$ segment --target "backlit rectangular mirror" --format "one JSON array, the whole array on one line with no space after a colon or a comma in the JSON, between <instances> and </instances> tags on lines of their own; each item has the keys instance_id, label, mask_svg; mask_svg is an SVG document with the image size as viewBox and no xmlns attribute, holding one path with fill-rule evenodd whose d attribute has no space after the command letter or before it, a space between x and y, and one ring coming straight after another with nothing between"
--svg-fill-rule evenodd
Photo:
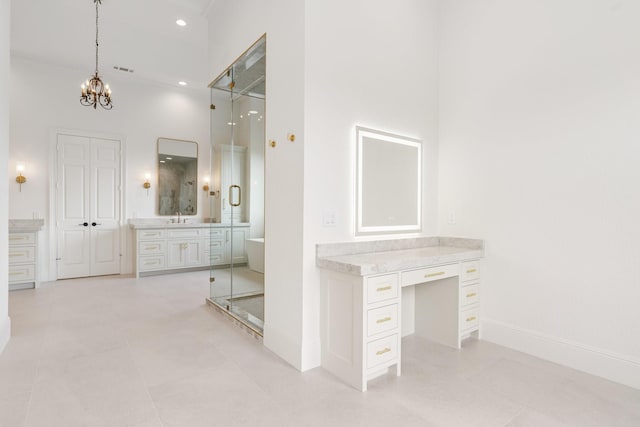
<instances>
[{"instance_id":1,"label":"backlit rectangular mirror","mask_svg":"<svg viewBox=\"0 0 640 427\"><path fill-rule=\"evenodd\" d=\"M356 234L379 234L417 232L421 231L421 213L422 145L420 140L357 126L356 131L357 152L356 183Z\"/></svg>"},{"instance_id":2,"label":"backlit rectangular mirror","mask_svg":"<svg viewBox=\"0 0 640 427\"><path fill-rule=\"evenodd\" d=\"M198 143L191 141L187 141L164 138L158 138L158 215L176 215L178 211L182 215L195 215L197 211L197 183L198 171L197 167L198 151Z\"/></svg>"}]
</instances>

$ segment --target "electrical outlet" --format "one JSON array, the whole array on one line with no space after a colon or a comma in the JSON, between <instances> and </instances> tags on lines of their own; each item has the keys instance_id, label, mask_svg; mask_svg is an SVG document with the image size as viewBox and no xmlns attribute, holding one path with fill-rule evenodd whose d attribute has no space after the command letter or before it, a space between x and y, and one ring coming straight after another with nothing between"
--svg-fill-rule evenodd
<instances>
[{"instance_id":1,"label":"electrical outlet","mask_svg":"<svg viewBox=\"0 0 640 427\"><path fill-rule=\"evenodd\" d=\"M450 210L448 214L448 223L451 224L456 224L456 214L455 210Z\"/></svg>"},{"instance_id":2,"label":"electrical outlet","mask_svg":"<svg viewBox=\"0 0 640 427\"><path fill-rule=\"evenodd\" d=\"M323 213L322 222L324 227L335 227L337 222L336 217L336 211L334 210L325 210Z\"/></svg>"}]
</instances>

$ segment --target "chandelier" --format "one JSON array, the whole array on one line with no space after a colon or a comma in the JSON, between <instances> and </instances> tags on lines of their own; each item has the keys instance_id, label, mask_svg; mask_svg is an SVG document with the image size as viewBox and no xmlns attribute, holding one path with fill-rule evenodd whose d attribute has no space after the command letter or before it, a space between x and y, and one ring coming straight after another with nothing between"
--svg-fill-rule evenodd
<instances>
[{"instance_id":1,"label":"chandelier","mask_svg":"<svg viewBox=\"0 0 640 427\"><path fill-rule=\"evenodd\" d=\"M82 85L82 94L80 100L81 104L85 106L92 106L95 110L98 104L105 109L110 110L113 106L111 100L111 90L108 84L104 84L98 73L98 50L99 46L98 39L98 7L102 0L94 0L96 7L96 57L95 74Z\"/></svg>"}]
</instances>

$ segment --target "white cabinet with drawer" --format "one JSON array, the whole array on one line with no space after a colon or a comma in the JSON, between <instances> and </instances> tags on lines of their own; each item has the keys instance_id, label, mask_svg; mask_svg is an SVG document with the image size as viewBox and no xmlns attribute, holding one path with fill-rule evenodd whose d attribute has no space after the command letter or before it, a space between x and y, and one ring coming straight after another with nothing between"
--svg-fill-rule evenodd
<instances>
[{"instance_id":1,"label":"white cabinet with drawer","mask_svg":"<svg viewBox=\"0 0 640 427\"><path fill-rule=\"evenodd\" d=\"M322 350L322 365L360 390L366 390L368 381L372 378L385 373L391 367L395 366L397 376L401 371L400 348L401 306L399 274L395 273L364 277L355 277L330 271L322 271L325 285L322 292L322 326L323 343Z\"/></svg>"},{"instance_id":2,"label":"white cabinet with drawer","mask_svg":"<svg viewBox=\"0 0 640 427\"><path fill-rule=\"evenodd\" d=\"M177 270L188 268L206 268L212 265L227 265L232 261L238 264L247 263L247 257L245 247L245 240L249 230L249 225L234 226L233 232L230 227L221 226L196 225L189 227L181 224L178 228L153 228L135 227L135 246L136 277L140 277L140 273L157 274L163 271ZM230 240L233 239L233 247Z\"/></svg>"},{"instance_id":3,"label":"white cabinet with drawer","mask_svg":"<svg viewBox=\"0 0 640 427\"><path fill-rule=\"evenodd\" d=\"M480 329L480 262L473 259L440 265L396 271L383 274L357 276L351 273L322 269L321 316L322 366L357 389L365 391L369 380L386 372L395 365L397 375L401 375L401 356L402 322L407 323L409 332L454 348L461 348L462 340ZM407 305L408 318L402 316L403 304ZM401 290L408 287L406 300Z\"/></svg>"},{"instance_id":4,"label":"white cabinet with drawer","mask_svg":"<svg viewBox=\"0 0 640 427\"><path fill-rule=\"evenodd\" d=\"M460 339L468 337L470 333L478 331L479 327L479 316L480 310L479 306L480 290L480 263L478 259L461 263L460 284L460 309L459 327Z\"/></svg>"},{"instance_id":5,"label":"white cabinet with drawer","mask_svg":"<svg viewBox=\"0 0 640 427\"><path fill-rule=\"evenodd\" d=\"M9 290L15 290L38 287L38 232L41 228L43 224L43 220L9 220L8 251L8 278Z\"/></svg>"}]
</instances>

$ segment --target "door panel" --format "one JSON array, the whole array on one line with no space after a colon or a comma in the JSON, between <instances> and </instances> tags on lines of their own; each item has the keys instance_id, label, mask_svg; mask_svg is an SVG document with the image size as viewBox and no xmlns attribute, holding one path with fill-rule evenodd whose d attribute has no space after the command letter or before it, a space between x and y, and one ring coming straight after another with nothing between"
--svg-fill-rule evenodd
<instances>
[{"instance_id":1,"label":"door panel","mask_svg":"<svg viewBox=\"0 0 640 427\"><path fill-rule=\"evenodd\" d=\"M120 270L120 141L95 138L91 138L91 146L92 190L90 195L91 203L92 247L92 270L91 275L98 275L119 274Z\"/></svg>"},{"instance_id":2,"label":"door panel","mask_svg":"<svg viewBox=\"0 0 640 427\"><path fill-rule=\"evenodd\" d=\"M120 141L74 135L59 134L57 138L57 199L56 218L58 238L57 251L58 279L113 274L119 274L120 268Z\"/></svg>"},{"instance_id":3,"label":"door panel","mask_svg":"<svg viewBox=\"0 0 640 427\"><path fill-rule=\"evenodd\" d=\"M90 178L89 166L90 162L89 147L90 139L85 137L60 134L58 138L57 151L58 155L57 182L57 216L58 240L57 245L58 271L57 278L85 277L90 275L90 230L88 222L89 218L88 212L90 207L87 195L87 183Z\"/></svg>"}]
</instances>

